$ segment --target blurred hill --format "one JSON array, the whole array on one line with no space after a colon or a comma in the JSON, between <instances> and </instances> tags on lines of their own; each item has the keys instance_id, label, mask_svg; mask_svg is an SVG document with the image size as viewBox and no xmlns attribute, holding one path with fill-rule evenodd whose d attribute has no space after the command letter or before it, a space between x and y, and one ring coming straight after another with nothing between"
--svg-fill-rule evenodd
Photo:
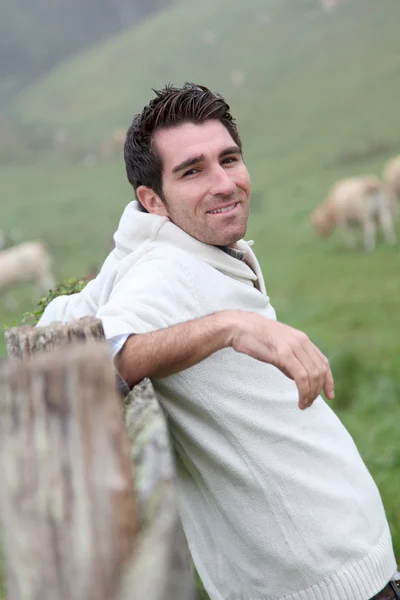
<instances>
[{"instance_id":1,"label":"blurred hill","mask_svg":"<svg viewBox=\"0 0 400 600\"><path fill-rule=\"evenodd\" d=\"M127 127L133 114L140 110L151 94L151 89L169 82L180 83L186 80L202 82L227 95L248 141L247 151L253 161L276 162L275 177L287 170L281 154L308 169L315 156L319 164L340 161L344 163L398 147L400 143L400 112L397 105L400 92L400 45L399 41L400 3L396 0L385 0L384 8L374 0L344 0L335 11L323 12L319 0L250 0L242 2L204 0L201 4L188 1L157 14L140 25L66 62L30 87L15 103L15 115L23 128L42 133L63 129L78 142L98 141L120 127Z\"/></svg>"},{"instance_id":2,"label":"blurred hill","mask_svg":"<svg viewBox=\"0 0 400 600\"><path fill-rule=\"evenodd\" d=\"M10 100L16 92L20 90L34 79L68 56L131 26L153 12L170 4L172 0L22 0L0 0L0 106Z\"/></svg>"}]
</instances>

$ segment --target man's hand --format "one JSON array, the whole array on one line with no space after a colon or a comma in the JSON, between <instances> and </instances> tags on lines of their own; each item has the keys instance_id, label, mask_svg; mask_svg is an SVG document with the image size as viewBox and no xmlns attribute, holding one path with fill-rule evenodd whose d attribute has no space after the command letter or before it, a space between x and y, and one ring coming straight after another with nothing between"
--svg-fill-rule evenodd
<instances>
[{"instance_id":1,"label":"man's hand","mask_svg":"<svg viewBox=\"0 0 400 600\"><path fill-rule=\"evenodd\" d=\"M310 340L306 334L289 326L253 313L241 311L230 311L233 320L230 344L236 351L247 354L261 361L274 365L295 382L299 392L299 408L304 409L310 407L322 390L328 399L334 399L334 381L328 360Z\"/></svg>"}]
</instances>

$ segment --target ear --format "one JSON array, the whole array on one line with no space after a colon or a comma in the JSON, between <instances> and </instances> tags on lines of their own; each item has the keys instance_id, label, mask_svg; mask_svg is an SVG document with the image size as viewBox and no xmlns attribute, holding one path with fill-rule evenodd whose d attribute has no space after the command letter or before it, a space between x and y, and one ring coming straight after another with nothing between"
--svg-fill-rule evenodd
<instances>
[{"instance_id":1,"label":"ear","mask_svg":"<svg viewBox=\"0 0 400 600\"><path fill-rule=\"evenodd\" d=\"M169 215L167 208L165 204L161 199L154 191L153 189L143 185L138 187L136 191L138 199L140 202L146 209L150 213L168 217Z\"/></svg>"}]
</instances>

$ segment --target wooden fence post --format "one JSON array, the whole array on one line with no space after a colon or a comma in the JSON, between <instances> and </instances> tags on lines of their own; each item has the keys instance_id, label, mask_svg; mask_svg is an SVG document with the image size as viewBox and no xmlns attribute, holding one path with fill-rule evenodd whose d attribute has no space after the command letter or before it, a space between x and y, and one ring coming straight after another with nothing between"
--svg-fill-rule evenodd
<instances>
[{"instance_id":1,"label":"wooden fence post","mask_svg":"<svg viewBox=\"0 0 400 600\"><path fill-rule=\"evenodd\" d=\"M195 600L196 596L190 556L178 516L175 483L175 470L165 418L157 400L151 382L146 379L135 387L125 399L124 420L130 443L130 459L133 472L133 484L137 506L137 514L140 530L137 536L136 550L125 566L117 600ZM79 341L93 341L105 338L101 322L92 317L87 317L63 326L59 322L43 328L21 327L11 329L6 332L7 351L10 357L26 359L39 352L45 352Z\"/></svg>"},{"instance_id":2,"label":"wooden fence post","mask_svg":"<svg viewBox=\"0 0 400 600\"><path fill-rule=\"evenodd\" d=\"M0 505L8 597L12 600L109 600L117 597L123 566L131 557L138 526L128 442L125 434L109 351L104 343L96 343L35 355L29 360L12 360L2 366L0 374L0 460L2 479L0 490Z\"/></svg>"},{"instance_id":3,"label":"wooden fence post","mask_svg":"<svg viewBox=\"0 0 400 600\"><path fill-rule=\"evenodd\" d=\"M79 342L100 341L104 340L104 333L101 321L93 317L86 317L73 321L66 325L56 322L46 327L38 327L24 326L11 328L5 331L5 337L8 356L11 358L27 358L38 352L47 352L75 342Z\"/></svg>"}]
</instances>

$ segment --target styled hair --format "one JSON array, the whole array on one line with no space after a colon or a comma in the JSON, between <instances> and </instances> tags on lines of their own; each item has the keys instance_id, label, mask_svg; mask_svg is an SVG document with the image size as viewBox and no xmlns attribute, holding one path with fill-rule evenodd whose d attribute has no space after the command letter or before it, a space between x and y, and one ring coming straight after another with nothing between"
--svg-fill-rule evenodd
<instances>
[{"instance_id":1,"label":"styled hair","mask_svg":"<svg viewBox=\"0 0 400 600\"><path fill-rule=\"evenodd\" d=\"M186 123L201 124L208 120L213 119L219 120L224 126L240 149L242 149L242 143L234 119L230 113L230 107L222 96L211 91L207 87L191 83L185 83L180 89L169 84L160 90L153 90L156 95L143 109L141 113L135 116L127 132L124 148L124 158L128 180L136 192L137 188L142 185L149 187L163 200L162 179L162 173L163 167L161 158L153 142L155 132L160 129L170 128Z\"/></svg>"}]
</instances>

